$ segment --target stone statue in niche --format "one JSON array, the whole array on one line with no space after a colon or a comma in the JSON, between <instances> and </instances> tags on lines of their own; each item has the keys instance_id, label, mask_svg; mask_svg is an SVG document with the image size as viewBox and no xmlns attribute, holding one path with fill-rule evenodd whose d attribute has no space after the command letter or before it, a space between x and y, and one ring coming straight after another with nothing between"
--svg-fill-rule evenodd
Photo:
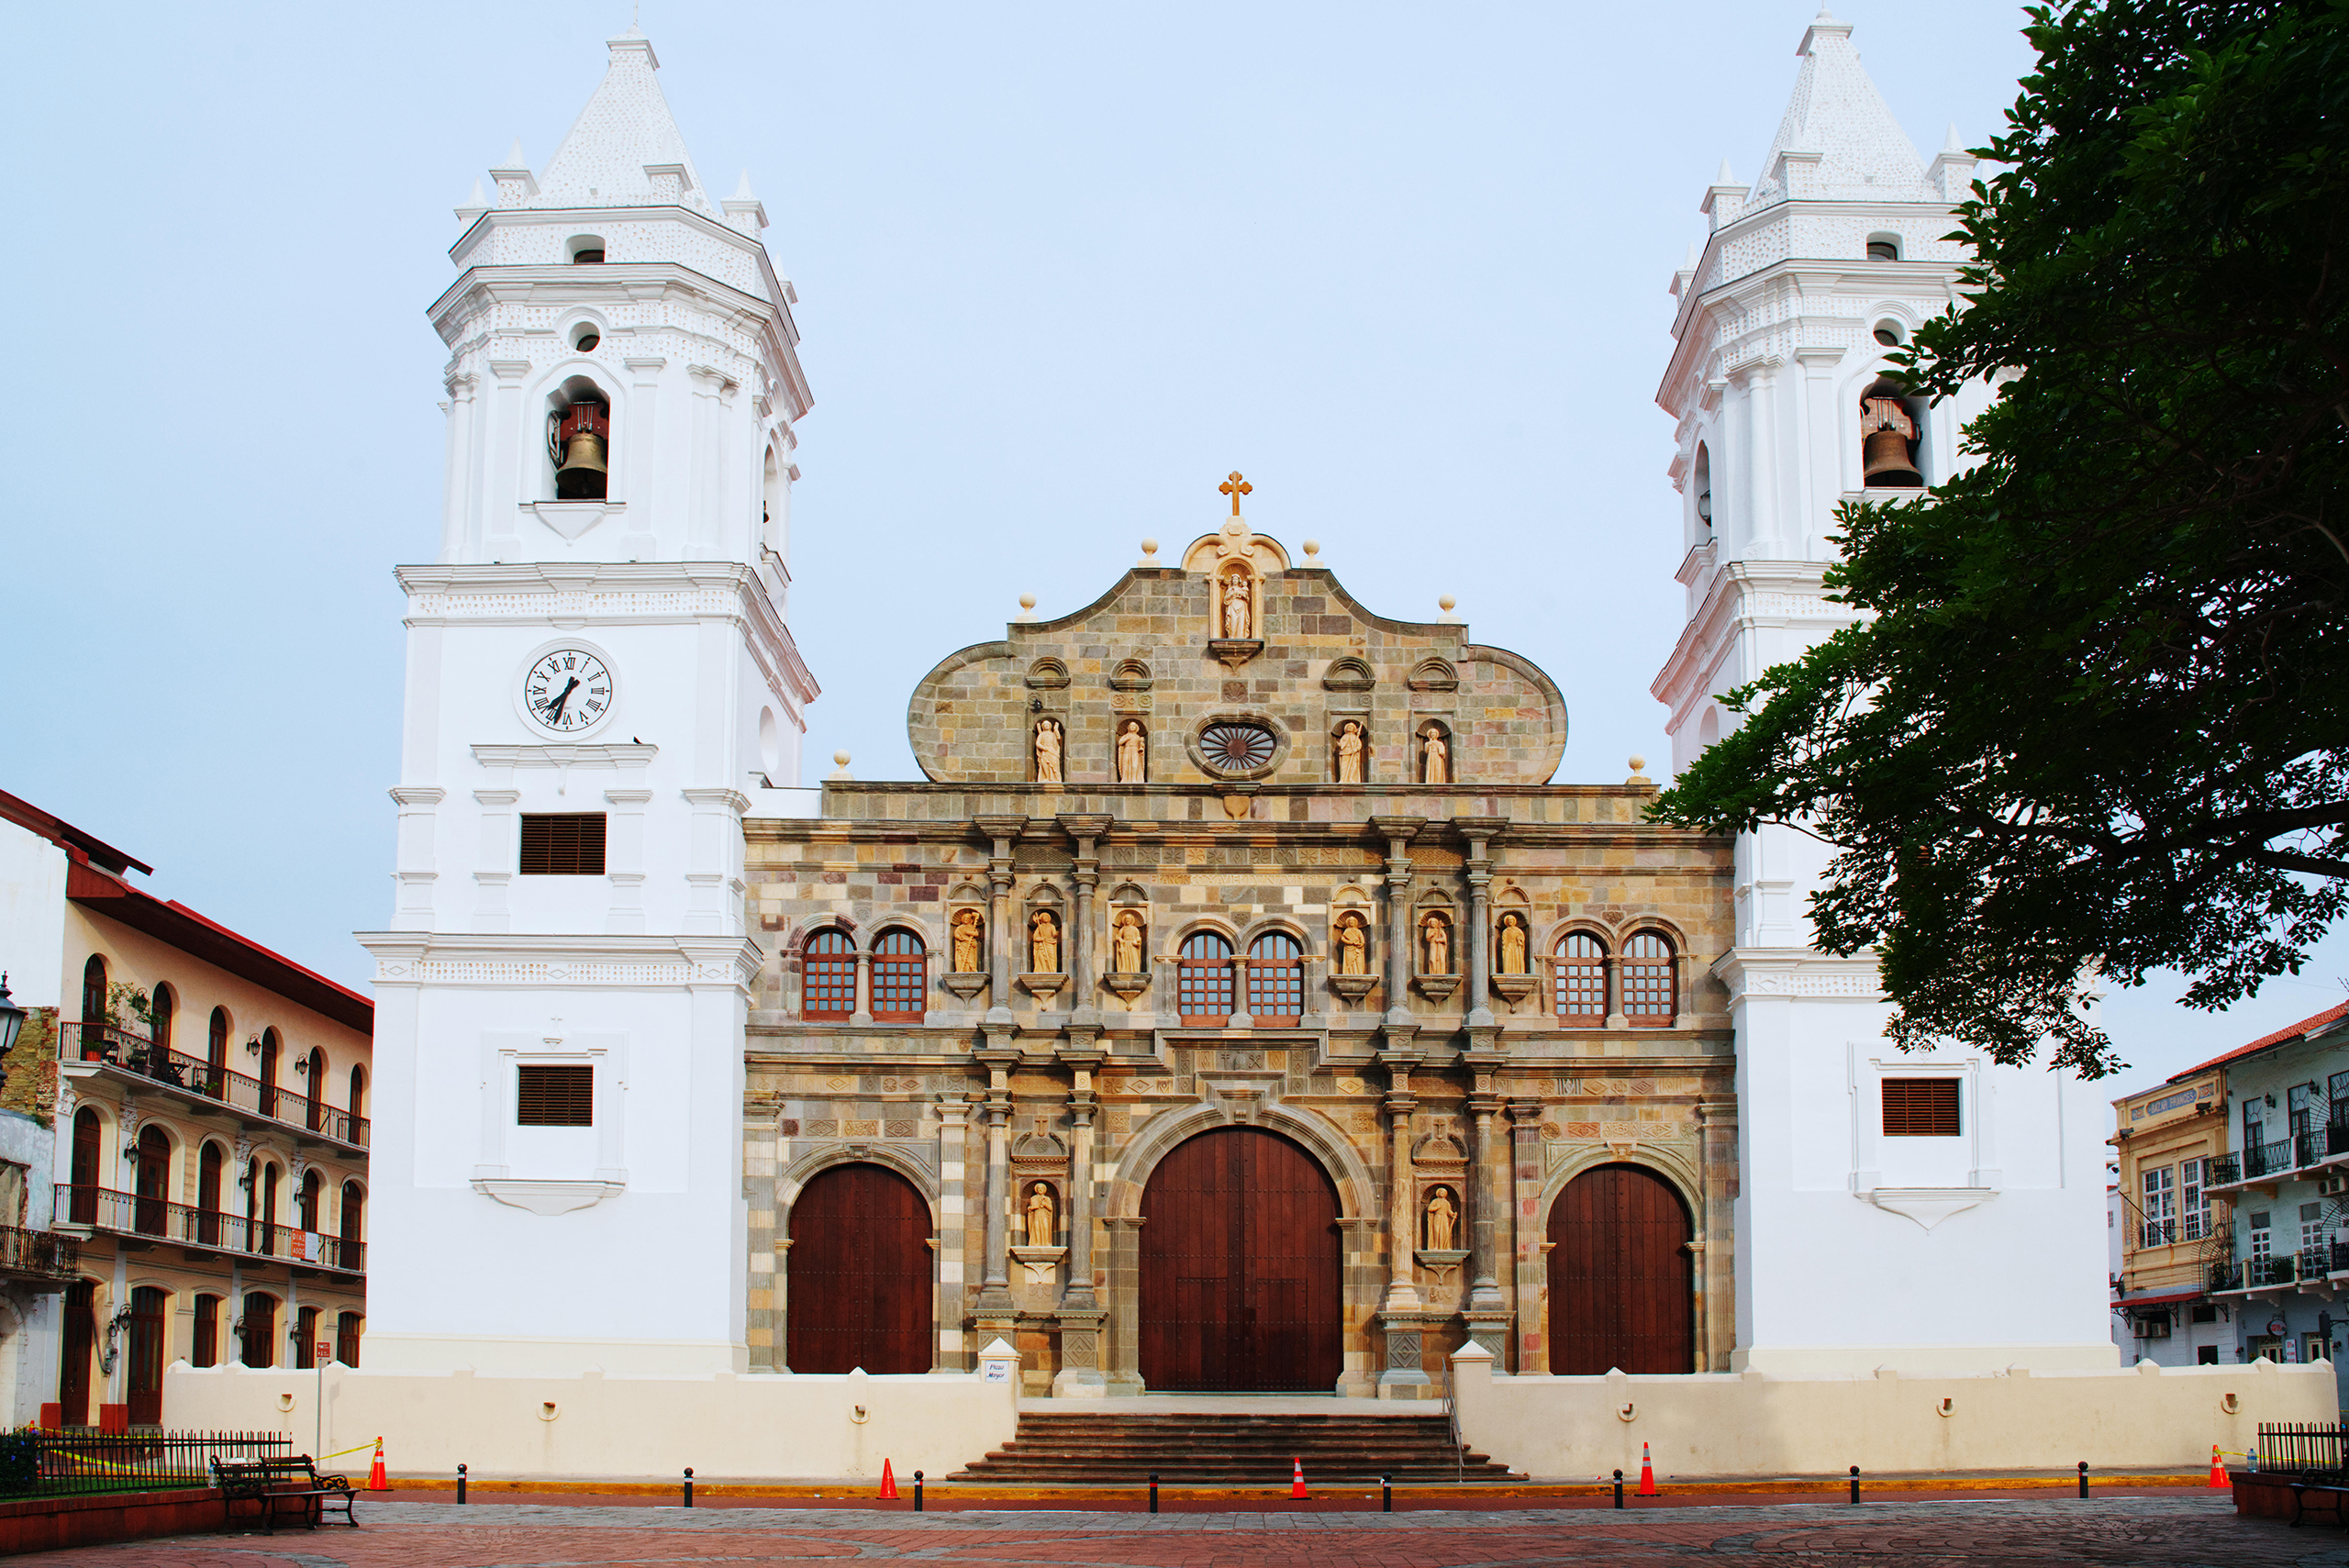
<instances>
[{"instance_id":1,"label":"stone statue in niche","mask_svg":"<svg viewBox=\"0 0 2349 1568\"><path fill-rule=\"evenodd\" d=\"M1036 728L1034 745L1037 783L1063 783L1063 741L1060 725L1056 721L1047 718L1039 721Z\"/></svg>"},{"instance_id":2,"label":"stone statue in niche","mask_svg":"<svg viewBox=\"0 0 2349 1568\"><path fill-rule=\"evenodd\" d=\"M1432 975L1452 974L1448 924L1442 916L1431 914L1421 922L1425 961L1422 973Z\"/></svg>"},{"instance_id":3,"label":"stone statue in niche","mask_svg":"<svg viewBox=\"0 0 2349 1568\"><path fill-rule=\"evenodd\" d=\"M1124 973L1141 973L1143 959L1143 929L1141 917L1131 910L1119 913L1113 925L1112 939L1114 972Z\"/></svg>"},{"instance_id":4,"label":"stone statue in niche","mask_svg":"<svg viewBox=\"0 0 2349 1568\"><path fill-rule=\"evenodd\" d=\"M1528 943L1526 927L1521 917L1512 912L1503 914L1498 927L1499 973L1513 975L1527 973Z\"/></svg>"},{"instance_id":5,"label":"stone statue in niche","mask_svg":"<svg viewBox=\"0 0 2349 1568\"><path fill-rule=\"evenodd\" d=\"M1031 973L1051 974L1060 973L1060 935L1056 917L1051 911L1038 911L1030 919Z\"/></svg>"},{"instance_id":6,"label":"stone statue in niche","mask_svg":"<svg viewBox=\"0 0 2349 1568\"><path fill-rule=\"evenodd\" d=\"M1367 973L1366 930L1364 922L1356 916L1341 918L1337 931L1339 949L1339 971L1341 974L1359 975Z\"/></svg>"},{"instance_id":7,"label":"stone statue in niche","mask_svg":"<svg viewBox=\"0 0 2349 1568\"><path fill-rule=\"evenodd\" d=\"M1235 571L1226 575L1221 617L1223 637L1229 639L1248 639L1252 632L1249 581L1244 573Z\"/></svg>"},{"instance_id":8,"label":"stone statue in niche","mask_svg":"<svg viewBox=\"0 0 2349 1568\"><path fill-rule=\"evenodd\" d=\"M963 909L952 917L951 935L952 970L961 973L977 973L983 969L984 920L976 910Z\"/></svg>"},{"instance_id":9,"label":"stone statue in niche","mask_svg":"<svg viewBox=\"0 0 2349 1568\"><path fill-rule=\"evenodd\" d=\"M1025 1209L1026 1245L1030 1248L1049 1248L1053 1245L1054 1223L1054 1204L1049 1186L1042 1182L1033 1184Z\"/></svg>"},{"instance_id":10,"label":"stone statue in niche","mask_svg":"<svg viewBox=\"0 0 2349 1568\"><path fill-rule=\"evenodd\" d=\"M1116 780L1121 784L1136 784L1146 782L1146 740L1140 722L1129 719L1124 723L1116 746Z\"/></svg>"},{"instance_id":11,"label":"stone statue in niche","mask_svg":"<svg viewBox=\"0 0 2349 1568\"><path fill-rule=\"evenodd\" d=\"M1429 1251L1455 1251L1456 1224L1458 1210L1448 1189L1437 1186L1430 1195L1425 1209L1426 1247Z\"/></svg>"},{"instance_id":12,"label":"stone statue in niche","mask_svg":"<svg viewBox=\"0 0 2349 1568\"><path fill-rule=\"evenodd\" d=\"M1342 784L1364 784L1364 742L1362 726L1357 722L1350 720L1343 724L1336 740L1336 782Z\"/></svg>"},{"instance_id":13,"label":"stone statue in niche","mask_svg":"<svg viewBox=\"0 0 2349 1568\"><path fill-rule=\"evenodd\" d=\"M1439 727L1431 725L1422 733L1421 755L1422 759L1422 782L1431 784L1449 784L1452 781L1450 775L1449 748L1442 730Z\"/></svg>"}]
</instances>

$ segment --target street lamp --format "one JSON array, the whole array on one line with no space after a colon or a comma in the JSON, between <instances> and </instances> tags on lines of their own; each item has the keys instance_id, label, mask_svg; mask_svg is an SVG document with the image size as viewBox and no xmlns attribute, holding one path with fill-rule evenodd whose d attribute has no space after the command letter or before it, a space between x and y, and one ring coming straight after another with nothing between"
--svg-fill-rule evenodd
<instances>
[{"instance_id":1,"label":"street lamp","mask_svg":"<svg viewBox=\"0 0 2349 1568\"><path fill-rule=\"evenodd\" d=\"M13 1001L7 986L6 971L0 971L0 1057L4 1057L15 1045L27 1015L26 1010ZM6 1070L0 1070L0 1089L6 1089Z\"/></svg>"}]
</instances>

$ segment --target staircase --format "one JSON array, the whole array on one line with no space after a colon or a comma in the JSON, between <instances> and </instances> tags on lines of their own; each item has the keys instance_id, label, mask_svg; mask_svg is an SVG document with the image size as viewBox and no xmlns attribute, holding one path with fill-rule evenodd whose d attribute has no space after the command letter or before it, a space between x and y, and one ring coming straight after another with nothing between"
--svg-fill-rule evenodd
<instances>
[{"instance_id":1,"label":"staircase","mask_svg":"<svg viewBox=\"0 0 2349 1568\"><path fill-rule=\"evenodd\" d=\"M1301 1461L1308 1486L1338 1483L1375 1485L1382 1474L1400 1485L1450 1484L1458 1479L1486 1483L1525 1479L1480 1453L1453 1451L1446 1416L1381 1417L1270 1414L1020 1414L1016 1439L949 1479L968 1484L1073 1486L1140 1486L1153 1471L1163 1484L1286 1488L1293 1461Z\"/></svg>"}]
</instances>

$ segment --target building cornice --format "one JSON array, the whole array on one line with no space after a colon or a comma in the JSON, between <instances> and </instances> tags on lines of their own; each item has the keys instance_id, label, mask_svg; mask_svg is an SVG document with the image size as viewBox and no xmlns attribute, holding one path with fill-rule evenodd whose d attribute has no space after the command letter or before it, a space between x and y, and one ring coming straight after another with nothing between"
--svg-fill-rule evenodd
<instances>
[{"instance_id":1,"label":"building cornice","mask_svg":"<svg viewBox=\"0 0 2349 1568\"><path fill-rule=\"evenodd\" d=\"M551 986L679 989L718 984L750 992L763 959L756 943L744 937L380 931L356 933L355 940L376 960L376 987L455 986L482 989L530 990Z\"/></svg>"},{"instance_id":2,"label":"building cornice","mask_svg":"<svg viewBox=\"0 0 2349 1568\"><path fill-rule=\"evenodd\" d=\"M1728 989L1731 1006L1749 997L1777 997L1842 1000L1878 1003L1885 1000L1876 961L1872 956L1833 957L1808 949L1742 947L1732 949L1712 963L1711 972Z\"/></svg>"},{"instance_id":3,"label":"building cornice","mask_svg":"<svg viewBox=\"0 0 2349 1568\"><path fill-rule=\"evenodd\" d=\"M1730 641L1746 630L1802 623L1823 635L1858 621L1862 615L1827 600L1822 581L1831 563L1820 561L1731 561L1714 571L1698 608L1685 625L1672 652L1651 684L1651 694L1666 706L1675 722L1699 694L1696 689L1719 663Z\"/></svg>"}]
</instances>

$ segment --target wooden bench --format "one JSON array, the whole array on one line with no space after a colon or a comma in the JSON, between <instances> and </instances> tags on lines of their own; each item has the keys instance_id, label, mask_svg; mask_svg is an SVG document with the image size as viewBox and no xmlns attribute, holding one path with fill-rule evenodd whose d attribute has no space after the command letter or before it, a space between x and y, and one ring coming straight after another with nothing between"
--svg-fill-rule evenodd
<instances>
[{"instance_id":1,"label":"wooden bench","mask_svg":"<svg viewBox=\"0 0 2349 1568\"><path fill-rule=\"evenodd\" d=\"M215 1485L223 1493L228 1521L235 1521L239 1502L251 1501L266 1533L273 1533L280 1515L298 1515L301 1523L313 1529L323 1521L328 1507L339 1505L349 1526L358 1528L352 1510L355 1498L348 1477L339 1474L320 1475L311 1456L304 1455L248 1461L212 1461Z\"/></svg>"},{"instance_id":2,"label":"wooden bench","mask_svg":"<svg viewBox=\"0 0 2349 1568\"><path fill-rule=\"evenodd\" d=\"M2301 1524L2305 1511L2310 1505L2310 1494L2315 1495L2317 1507L2330 1507L2336 1521L2349 1527L2349 1512L2344 1512L2343 1501L2349 1498L2349 1473L2338 1472L2312 1472L2297 1477L2290 1482L2295 1505L2291 1524L2296 1528Z\"/></svg>"}]
</instances>

